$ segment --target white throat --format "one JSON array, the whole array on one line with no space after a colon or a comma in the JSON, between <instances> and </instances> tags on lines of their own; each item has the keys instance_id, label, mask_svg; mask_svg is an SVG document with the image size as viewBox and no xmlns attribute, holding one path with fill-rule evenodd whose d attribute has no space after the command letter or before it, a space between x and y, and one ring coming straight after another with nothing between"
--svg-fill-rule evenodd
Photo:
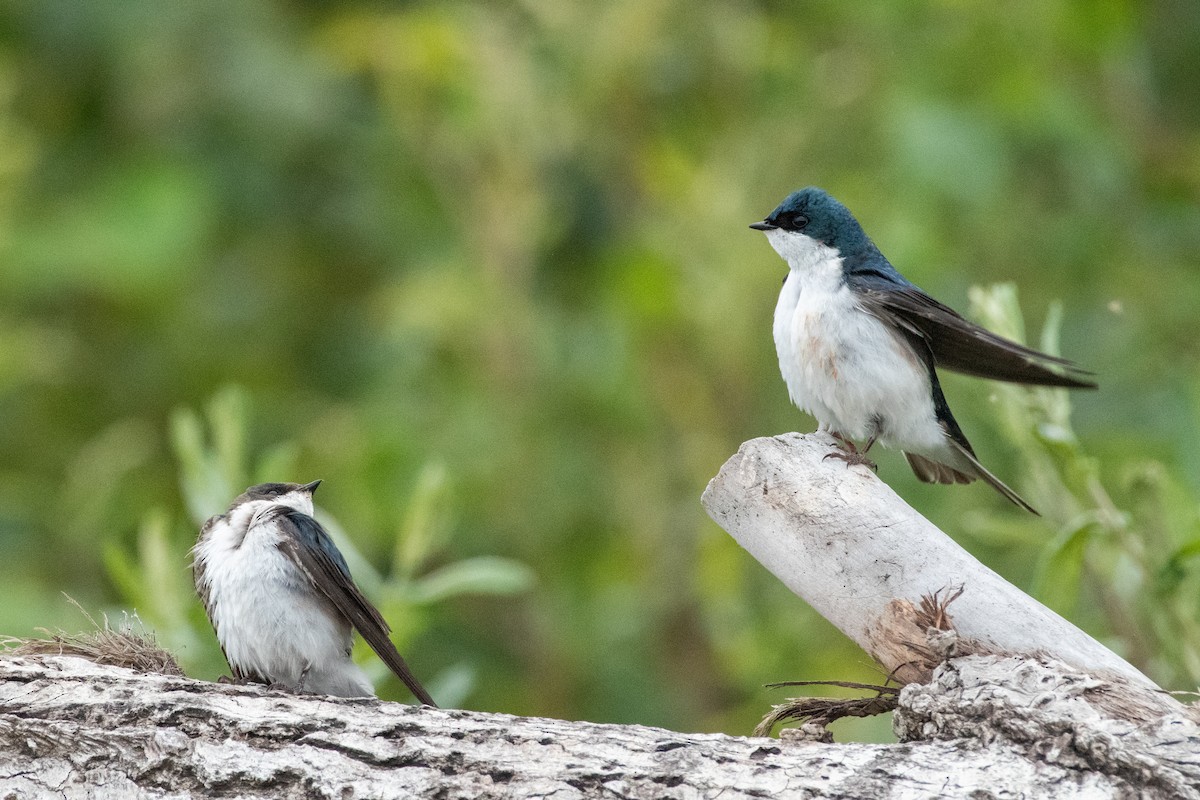
<instances>
[{"instance_id":1,"label":"white throat","mask_svg":"<svg viewBox=\"0 0 1200 800\"><path fill-rule=\"evenodd\" d=\"M831 293L843 285L842 259L838 250L801 233L776 229L765 232L769 243L788 264L791 272L788 281L797 292L805 288Z\"/></svg>"}]
</instances>

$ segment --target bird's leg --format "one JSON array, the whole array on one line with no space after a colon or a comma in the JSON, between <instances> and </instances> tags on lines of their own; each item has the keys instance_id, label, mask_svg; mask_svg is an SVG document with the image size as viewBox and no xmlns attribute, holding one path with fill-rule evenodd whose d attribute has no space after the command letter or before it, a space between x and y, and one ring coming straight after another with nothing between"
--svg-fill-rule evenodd
<instances>
[{"instance_id":1,"label":"bird's leg","mask_svg":"<svg viewBox=\"0 0 1200 800\"><path fill-rule=\"evenodd\" d=\"M833 451L825 455L823 460L834 458L845 461L848 467L855 465L865 465L877 473L877 465L865 455L876 441L878 434L872 435L863 449L859 450L852 440L835 431L830 431L831 435L844 444L846 448Z\"/></svg>"},{"instance_id":2,"label":"bird's leg","mask_svg":"<svg viewBox=\"0 0 1200 800\"><path fill-rule=\"evenodd\" d=\"M844 449L848 449L852 453L858 453L857 448L853 441L836 430L829 429L829 434L843 444Z\"/></svg>"},{"instance_id":3,"label":"bird's leg","mask_svg":"<svg viewBox=\"0 0 1200 800\"><path fill-rule=\"evenodd\" d=\"M287 683L278 681L269 683L267 688L274 691L278 691L296 695L305 694L304 683L312 665L310 663L306 663L299 675L294 685Z\"/></svg>"},{"instance_id":4,"label":"bird's leg","mask_svg":"<svg viewBox=\"0 0 1200 800\"><path fill-rule=\"evenodd\" d=\"M304 693L304 684L312 665L311 663L306 663L298 679L296 689L298 693Z\"/></svg>"}]
</instances>

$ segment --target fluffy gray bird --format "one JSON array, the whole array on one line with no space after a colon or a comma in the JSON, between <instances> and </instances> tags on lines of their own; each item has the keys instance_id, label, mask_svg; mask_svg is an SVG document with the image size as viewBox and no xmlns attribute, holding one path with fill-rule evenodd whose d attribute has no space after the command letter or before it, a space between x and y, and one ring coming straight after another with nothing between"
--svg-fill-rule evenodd
<instances>
[{"instance_id":1,"label":"fluffy gray bird","mask_svg":"<svg viewBox=\"0 0 1200 800\"><path fill-rule=\"evenodd\" d=\"M390 641L387 622L355 585L345 561L326 531L315 521L312 496L320 481L307 484L269 483L250 487L232 503L227 513L208 519L192 551L195 586L235 678L306 692L348 697L375 696L371 682L351 658L352 632L354 628L423 705L437 706Z\"/></svg>"}]
</instances>

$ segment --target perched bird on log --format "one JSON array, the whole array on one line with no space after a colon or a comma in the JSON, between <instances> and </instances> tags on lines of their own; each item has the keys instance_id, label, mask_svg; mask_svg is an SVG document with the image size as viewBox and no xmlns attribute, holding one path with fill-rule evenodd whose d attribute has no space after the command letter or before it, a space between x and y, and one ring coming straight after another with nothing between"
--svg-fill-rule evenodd
<instances>
[{"instance_id":1,"label":"perched bird on log","mask_svg":"<svg viewBox=\"0 0 1200 800\"><path fill-rule=\"evenodd\" d=\"M437 706L390 641L388 623L355 585L345 560L328 534L315 519L312 496L320 481L307 484L267 483L251 487L235 499L227 512L208 519L192 551L194 583L234 676L240 680L264 683L295 691L353 697L376 695L370 680L351 659L352 632L354 628L423 705Z\"/></svg>"},{"instance_id":2,"label":"perched bird on log","mask_svg":"<svg viewBox=\"0 0 1200 800\"><path fill-rule=\"evenodd\" d=\"M999 381L1074 388L1096 388L1083 371L1070 362L1015 343L972 323L904 278L877 248L848 209L822 189L811 187L791 193L767 218L749 227L765 232L769 242L790 266L776 306L773 329L781 370L793 402L846 446L829 456L875 467L865 456L875 442L902 450L919 480L936 483L969 483L981 478L1016 505L1037 514L1028 503L981 464L946 403L935 366Z\"/></svg>"}]
</instances>

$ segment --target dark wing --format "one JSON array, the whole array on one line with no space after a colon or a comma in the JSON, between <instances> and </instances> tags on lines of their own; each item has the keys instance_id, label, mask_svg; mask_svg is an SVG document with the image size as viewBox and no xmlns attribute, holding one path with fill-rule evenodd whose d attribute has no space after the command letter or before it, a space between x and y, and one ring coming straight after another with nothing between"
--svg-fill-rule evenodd
<instances>
[{"instance_id":1,"label":"dark wing","mask_svg":"<svg viewBox=\"0 0 1200 800\"><path fill-rule=\"evenodd\" d=\"M418 681L389 638L390 628L380 613L365 597L354 583L347 564L327 533L312 517L294 509L278 506L280 510L277 519L286 537L279 547L308 576L312 583L354 627L369 645L424 705L436 707L436 703Z\"/></svg>"},{"instance_id":2,"label":"dark wing","mask_svg":"<svg viewBox=\"0 0 1200 800\"><path fill-rule=\"evenodd\" d=\"M1097 388L1095 383L1083 377L1090 374L1067 360L1040 352L1003 338L967 320L952 309L935 300L910 283L900 284L894 280L872 272L848 274L848 280L864 310L925 340L938 366L970 375L1007 382L1076 388Z\"/></svg>"},{"instance_id":3,"label":"dark wing","mask_svg":"<svg viewBox=\"0 0 1200 800\"><path fill-rule=\"evenodd\" d=\"M205 576L205 562L198 557L195 545L191 552L193 560L192 569L195 588L202 602L211 623L212 615L212 609L209 586ZM209 518L203 525L196 544L197 547L208 536L211 529L221 517L217 515Z\"/></svg>"},{"instance_id":4,"label":"dark wing","mask_svg":"<svg viewBox=\"0 0 1200 800\"><path fill-rule=\"evenodd\" d=\"M934 357L928 342L920 333L902 327L899 334L904 337L927 369L931 385L932 398L936 417L950 445L969 466L966 470L939 462L917 454L905 451L905 456L918 479L928 483L958 483L969 484L977 478L981 478L1014 504L1036 515L1041 515L1030 504L980 463L964 433L951 412L940 385L935 368Z\"/></svg>"}]
</instances>

